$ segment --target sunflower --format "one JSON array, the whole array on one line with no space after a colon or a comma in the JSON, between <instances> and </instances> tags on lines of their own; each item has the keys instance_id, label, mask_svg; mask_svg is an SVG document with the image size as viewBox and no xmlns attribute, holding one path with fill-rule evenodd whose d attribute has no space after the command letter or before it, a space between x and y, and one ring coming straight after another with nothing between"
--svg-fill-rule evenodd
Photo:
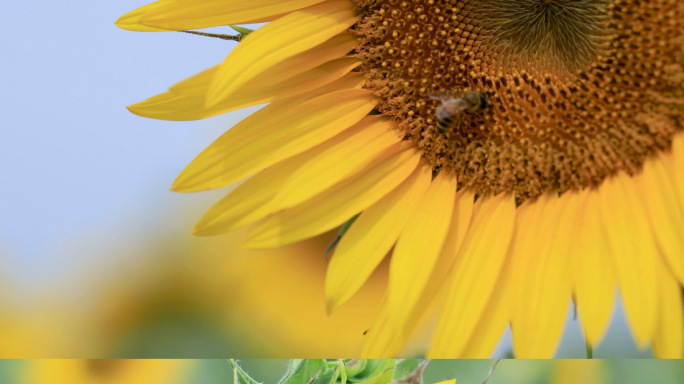
<instances>
[{"instance_id":1,"label":"sunflower","mask_svg":"<svg viewBox=\"0 0 684 384\"><path fill-rule=\"evenodd\" d=\"M18 383L57 383L84 384L128 383L133 384L169 384L185 382L189 372L197 363L191 360L66 360L45 359L25 361L18 374Z\"/></svg>"},{"instance_id":2,"label":"sunflower","mask_svg":"<svg viewBox=\"0 0 684 384\"><path fill-rule=\"evenodd\" d=\"M606 368L604 360L576 360L559 359L554 361L552 374L550 382L557 384L572 384L576 383L591 384L599 384L607 382L605 375Z\"/></svg>"},{"instance_id":3,"label":"sunflower","mask_svg":"<svg viewBox=\"0 0 684 384\"><path fill-rule=\"evenodd\" d=\"M275 247L305 239L343 225L349 226L330 260L325 291L330 312L353 296L387 254L392 251L388 288L377 319L369 327L362 354L371 357L398 355L431 302L442 308L428 355L432 357L488 357L509 323L517 357L552 357L557 346L571 302L575 304L589 347L598 344L606 332L618 288L637 345L652 346L656 357L681 357L683 349L682 285L684 281L684 66L684 4L678 0L292 0L274 2L269 0L160 0L123 15L116 25L136 31L167 31L264 22L268 23L245 35L222 63L171 87L169 91L129 107L135 115L168 120L200 119L261 103L270 103L230 129L193 160L172 185L176 192L192 192L222 187L248 178L205 214L194 229L196 235L214 235L248 225L256 225L245 241L246 247Z\"/></svg>"},{"instance_id":4,"label":"sunflower","mask_svg":"<svg viewBox=\"0 0 684 384\"><path fill-rule=\"evenodd\" d=\"M329 352L332 344L340 355L353 355L363 339L363 333L376 312L375 303L383 295L386 273L376 275L350 303L332 316L327 316L323 303L323 290L326 264L319 250L329 242L330 237L318 237L277 249L255 250L237 247L245 231L238 230L226 236L214 237L196 247L185 241L172 241L165 250L149 257L157 259L146 268L136 264L137 271L128 274L124 285L117 274L113 274L93 286L96 307L90 309L91 319L80 331L90 336L79 341L94 339L99 343L87 352L96 356L176 357L183 356L228 356L239 353L242 358L266 356L277 358L292 356L322 356ZM288 313L298 313L296 317L282 316ZM16 325L8 330L22 330Z\"/></svg>"}]
</instances>

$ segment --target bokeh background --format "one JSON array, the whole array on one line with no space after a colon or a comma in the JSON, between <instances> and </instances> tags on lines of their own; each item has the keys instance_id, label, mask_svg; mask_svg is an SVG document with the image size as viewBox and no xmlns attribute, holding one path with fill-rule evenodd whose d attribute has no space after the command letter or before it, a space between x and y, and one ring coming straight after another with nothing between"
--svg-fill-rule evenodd
<instances>
[{"instance_id":1,"label":"bokeh background","mask_svg":"<svg viewBox=\"0 0 684 384\"><path fill-rule=\"evenodd\" d=\"M334 233L281 249L263 252L239 250L240 232L213 238L195 238L189 235L192 225L226 190L187 195L168 192L172 180L191 159L226 129L256 109L252 108L198 122L169 122L144 119L131 114L123 107L164 91L169 85L221 61L235 43L178 33L137 33L119 30L112 24L120 15L145 3L137 0L98 2L76 0L68 1L1 1L0 14L0 213L0 357L266 357L355 355L382 294L387 272L385 264L357 298L329 318L324 313L322 290L326 263L323 252ZM619 308L605 343L595 351L595 357L648 357L650 352L635 349ZM585 351L581 333L569 309L567 330L558 356L583 358ZM419 334L407 353L421 353L428 339ZM511 352L508 336L496 351L498 357Z\"/></svg>"},{"instance_id":2,"label":"bokeh background","mask_svg":"<svg viewBox=\"0 0 684 384\"><path fill-rule=\"evenodd\" d=\"M49 384L58 383L81 384L121 383L132 384L199 384L232 383L232 370L226 360L126 360L118 361L96 360L31 360L25 361L0 361L0 381L5 384ZM680 384L684 379L684 364L677 360L506 360L499 363L487 384L641 384L651 382L661 384ZM424 383L429 384L456 378L458 384L482 384L493 364L493 360L432 360L423 374ZM238 363L252 378L263 383L276 383L286 370L287 360L242 360Z\"/></svg>"}]
</instances>

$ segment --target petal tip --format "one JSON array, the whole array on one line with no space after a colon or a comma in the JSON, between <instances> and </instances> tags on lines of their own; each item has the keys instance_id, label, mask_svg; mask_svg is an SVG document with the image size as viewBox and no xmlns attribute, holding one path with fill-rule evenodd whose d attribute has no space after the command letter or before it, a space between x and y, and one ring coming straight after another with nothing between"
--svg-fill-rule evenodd
<instances>
[{"instance_id":1,"label":"petal tip","mask_svg":"<svg viewBox=\"0 0 684 384\"><path fill-rule=\"evenodd\" d=\"M260 231L260 228L256 228L253 232L249 233L240 245L242 248L251 249L263 249L274 248L279 247L285 245L276 237L270 236Z\"/></svg>"},{"instance_id":2,"label":"petal tip","mask_svg":"<svg viewBox=\"0 0 684 384\"><path fill-rule=\"evenodd\" d=\"M126 107L127 110L134 115L146 118L155 118L155 117L147 113L144 107L145 106L142 106L143 102L137 102L139 103L132 104Z\"/></svg>"},{"instance_id":3,"label":"petal tip","mask_svg":"<svg viewBox=\"0 0 684 384\"><path fill-rule=\"evenodd\" d=\"M169 190L169 191L174 192L182 192L182 189L179 182L178 183L178 179L176 179L172 184Z\"/></svg>"},{"instance_id":4,"label":"petal tip","mask_svg":"<svg viewBox=\"0 0 684 384\"><path fill-rule=\"evenodd\" d=\"M197 222L192 230L192 235L200 237L214 236L221 235L228 232L234 228L227 228L220 226L216 225L216 222L210 219L207 219L205 215Z\"/></svg>"},{"instance_id":5,"label":"petal tip","mask_svg":"<svg viewBox=\"0 0 684 384\"><path fill-rule=\"evenodd\" d=\"M170 188L169 191L177 193L184 193L189 192L186 188L181 185L181 183L177 183L175 180L174 182Z\"/></svg>"},{"instance_id":6,"label":"petal tip","mask_svg":"<svg viewBox=\"0 0 684 384\"><path fill-rule=\"evenodd\" d=\"M333 298L327 298L326 301L326 315L330 316L339 306L339 302Z\"/></svg>"},{"instance_id":7,"label":"petal tip","mask_svg":"<svg viewBox=\"0 0 684 384\"><path fill-rule=\"evenodd\" d=\"M192 178L182 172L172 183L170 190L177 193L188 193L204 191L212 189L213 188L198 188L197 185L192 183Z\"/></svg>"},{"instance_id":8,"label":"petal tip","mask_svg":"<svg viewBox=\"0 0 684 384\"><path fill-rule=\"evenodd\" d=\"M137 115L136 111L135 113L137 102L136 104L132 104L128 106L125 107L128 111L132 113Z\"/></svg>"},{"instance_id":9,"label":"petal tip","mask_svg":"<svg viewBox=\"0 0 684 384\"><path fill-rule=\"evenodd\" d=\"M123 15L117 19L114 23L115 26L122 29L127 30L131 30L130 23L131 25L131 16L132 12L130 12Z\"/></svg>"}]
</instances>

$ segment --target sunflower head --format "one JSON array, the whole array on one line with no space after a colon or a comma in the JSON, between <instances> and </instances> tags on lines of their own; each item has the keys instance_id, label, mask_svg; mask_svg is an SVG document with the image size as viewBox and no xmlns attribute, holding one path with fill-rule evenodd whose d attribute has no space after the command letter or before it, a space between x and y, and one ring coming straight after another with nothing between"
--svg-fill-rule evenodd
<instances>
[{"instance_id":1,"label":"sunflower head","mask_svg":"<svg viewBox=\"0 0 684 384\"><path fill-rule=\"evenodd\" d=\"M406 346L423 313L436 309L441 312L429 354L436 357L487 357L509 323L517 357L552 357L563 328L571 296L576 301L588 345L596 345L606 333L618 284L636 342L644 347L651 341L656 355L678 357L682 355L682 300L684 240L684 177L678 170L684 163L684 3L677 0L396 0L161 0L128 15L121 23L125 28L140 22L139 30L184 29L272 20L242 40L222 64L174 86L168 92L130 107L137 114L174 120L202 119L249 105L271 103L227 131L192 162L177 179L173 189L186 192L222 187L252 175L200 218L195 234L210 235L257 223L244 244L251 247L275 247L308 238L344 225L326 275L325 292L328 311L350 300L391 250L392 254L385 300L367 334L363 354L368 357L395 355Z\"/></svg>"},{"instance_id":2,"label":"sunflower head","mask_svg":"<svg viewBox=\"0 0 684 384\"><path fill-rule=\"evenodd\" d=\"M598 185L607 177L621 171L634 175L647 157L668 148L675 132L682 129L682 42L681 35L682 5L674 0L658 0L646 2L623 0L556 0L422 1L386 0L355 2L363 16L355 31L359 38L358 56L363 59L368 88L373 90L380 100L379 110L396 121L405 139L416 143L429 165L457 173L460 186L471 188L484 195L512 192L521 200L537 197L545 192L564 192ZM449 130L440 129L439 108L443 105L429 97L434 92L462 93L475 90L488 96L489 105L476 113L461 113Z\"/></svg>"}]
</instances>

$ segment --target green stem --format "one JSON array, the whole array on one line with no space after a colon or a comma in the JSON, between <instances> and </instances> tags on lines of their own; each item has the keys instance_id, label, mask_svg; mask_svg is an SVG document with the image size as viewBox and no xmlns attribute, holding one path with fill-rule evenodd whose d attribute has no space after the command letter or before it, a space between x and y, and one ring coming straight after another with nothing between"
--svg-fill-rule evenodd
<instances>
[{"instance_id":1,"label":"green stem","mask_svg":"<svg viewBox=\"0 0 684 384\"><path fill-rule=\"evenodd\" d=\"M237 366L235 363L234 359L228 359L229 364L232 366L233 370L233 384L238 384Z\"/></svg>"},{"instance_id":2,"label":"green stem","mask_svg":"<svg viewBox=\"0 0 684 384\"><path fill-rule=\"evenodd\" d=\"M485 379L482 384L486 384L492 375L497 366L502 359L497 359L494 363Z\"/></svg>"},{"instance_id":3,"label":"green stem","mask_svg":"<svg viewBox=\"0 0 684 384\"><path fill-rule=\"evenodd\" d=\"M239 42L240 41L244 38L245 34L232 35L222 34L217 34L202 32L188 30L179 31L181 32L208 37L210 37L217 38L225 40L235 41Z\"/></svg>"}]
</instances>

